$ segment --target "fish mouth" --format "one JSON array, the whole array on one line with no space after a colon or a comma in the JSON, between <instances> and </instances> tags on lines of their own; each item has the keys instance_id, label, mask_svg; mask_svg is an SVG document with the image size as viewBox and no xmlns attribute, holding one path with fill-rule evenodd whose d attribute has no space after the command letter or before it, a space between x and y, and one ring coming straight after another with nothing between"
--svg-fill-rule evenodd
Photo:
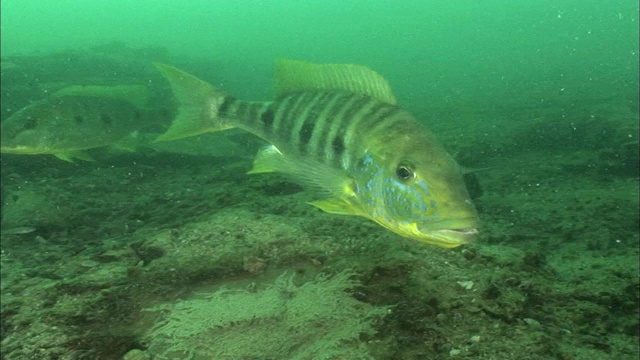
<instances>
[{"instance_id":1,"label":"fish mouth","mask_svg":"<svg viewBox=\"0 0 640 360\"><path fill-rule=\"evenodd\" d=\"M471 242L477 237L478 233L475 219L471 218L472 219L462 219L438 222L418 227L419 231L424 235L424 242L445 248L454 248Z\"/></svg>"},{"instance_id":2,"label":"fish mouth","mask_svg":"<svg viewBox=\"0 0 640 360\"><path fill-rule=\"evenodd\" d=\"M451 248L455 247L472 242L476 238L478 234L478 230L475 228L468 228L466 229L444 229L438 230L429 234L431 236L437 238L439 242L437 245L443 247L447 248Z\"/></svg>"},{"instance_id":3,"label":"fish mouth","mask_svg":"<svg viewBox=\"0 0 640 360\"><path fill-rule=\"evenodd\" d=\"M33 149L29 147L25 146L0 146L0 153L17 154L31 154L33 153Z\"/></svg>"},{"instance_id":4,"label":"fish mouth","mask_svg":"<svg viewBox=\"0 0 640 360\"><path fill-rule=\"evenodd\" d=\"M9 146L5 145L0 147L0 153L14 154L31 155L47 154L52 153L51 149L47 148L35 147L21 145L13 146Z\"/></svg>"}]
</instances>

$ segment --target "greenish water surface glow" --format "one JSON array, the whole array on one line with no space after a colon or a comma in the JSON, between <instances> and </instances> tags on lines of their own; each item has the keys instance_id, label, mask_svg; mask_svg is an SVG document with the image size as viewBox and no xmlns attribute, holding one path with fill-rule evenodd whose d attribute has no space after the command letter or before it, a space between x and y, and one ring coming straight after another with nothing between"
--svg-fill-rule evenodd
<instances>
[{"instance_id":1,"label":"greenish water surface glow","mask_svg":"<svg viewBox=\"0 0 640 360\"><path fill-rule=\"evenodd\" d=\"M241 0L232 2L199 0L182 2L155 0L80 1L66 0L18 1L2 1L2 52L4 56L18 53L43 52L86 46L109 41L121 41L133 46L162 46L177 54L207 58L213 63L234 61L255 86L242 88L238 96L251 95L258 97L268 95L268 87L259 85L270 83L273 60L278 57L298 58L318 62L348 62L368 65L386 76L403 103L417 102L440 106L445 102L471 102L486 105L502 101L510 102L526 93L543 98L546 92L562 93L568 96L598 96L633 90L637 81L638 5L634 0L594 1L563 0L523 1L371 1L346 0L276 1Z\"/></svg>"}]
</instances>

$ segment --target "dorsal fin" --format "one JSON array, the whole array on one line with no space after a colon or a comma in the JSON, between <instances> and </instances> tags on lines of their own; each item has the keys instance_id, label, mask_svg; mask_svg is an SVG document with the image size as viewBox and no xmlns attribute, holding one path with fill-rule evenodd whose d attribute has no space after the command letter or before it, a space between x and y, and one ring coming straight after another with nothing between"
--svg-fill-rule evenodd
<instances>
[{"instance_id":1,"label":"dorsal fin","mask_svg":"<svg viewBox=\"0 0 640 360\"><path fill-rule=\"evenodd\" d=\"M56 97L73 96L84 96L91 97L108 98L120 100L128 102L139 108L143 108L147 106L150 95L146 86L142 85L121 85L111 86L89 85L73 85L60 89L51 95Z\"/></svg>"},{"instance_id":2,"label":"dorsal fin","mask_svg":"<svg viewBox=\"0 0 640 360\"><path fill-rule=\"evenodd\" d=\"M370 96L380 101L390 104L395 105L396 100L387 81L378 73L364 66L348 64L315 64L297 60L279 59L276 66L275 93L277 99L296 92L316 90L340 90Z\"/></svg>"}]
</instances>

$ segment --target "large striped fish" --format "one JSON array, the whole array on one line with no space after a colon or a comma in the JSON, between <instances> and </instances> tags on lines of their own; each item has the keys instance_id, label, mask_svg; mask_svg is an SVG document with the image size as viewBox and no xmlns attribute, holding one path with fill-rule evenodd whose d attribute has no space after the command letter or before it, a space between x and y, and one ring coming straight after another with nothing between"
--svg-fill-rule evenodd
<instances>
[{"instance_id":1,"label":"large striped fish","mask_svg":"<svg viewBox=\"0 0 640 360\"><path fill-rule=\"evenodd\" d=\"M155 65L169 82L179 104L178 114L168 131L159 137L158 141L171 140L202 133L238 127L267 140L271 145L259 152L250 173L277 171L290 174L317 189L322 197L311 204L329 213L363 216L402 236L446 248L452 248L468 242L476 236L477 219L476 212L464 185L460 168L434 137L407 112L398 107L388 84L377 72L363 66L331 64L322 65L290 60L279 60L277 65L275 102L251 102L235 99L197 78L171 66L160 64Z\"/></svg>"}]
</instances>

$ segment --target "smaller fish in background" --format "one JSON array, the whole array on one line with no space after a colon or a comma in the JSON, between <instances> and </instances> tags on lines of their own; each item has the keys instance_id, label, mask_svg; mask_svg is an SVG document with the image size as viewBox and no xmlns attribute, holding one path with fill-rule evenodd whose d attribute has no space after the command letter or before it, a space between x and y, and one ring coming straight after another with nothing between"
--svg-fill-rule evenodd
<instances>
[{"instance_id":1,"label":"smaller fish in background","mask_svg":"<svg viewBox=\"0 0 640 360\"><path fill-rule=\"evenodd\" d=\"M69 86L58 91L48 98L36 102L20 110L2 122L0 152L12 154L51 154L65 161L71 161L75 158L90 161L94 161L84 150L106 146L112 146L131 150L140 130L148 126L158 124L162 117L147 108L149 101L149 91L144 85L120 85L118 86Z\"/></svg>"}]
</instances>

